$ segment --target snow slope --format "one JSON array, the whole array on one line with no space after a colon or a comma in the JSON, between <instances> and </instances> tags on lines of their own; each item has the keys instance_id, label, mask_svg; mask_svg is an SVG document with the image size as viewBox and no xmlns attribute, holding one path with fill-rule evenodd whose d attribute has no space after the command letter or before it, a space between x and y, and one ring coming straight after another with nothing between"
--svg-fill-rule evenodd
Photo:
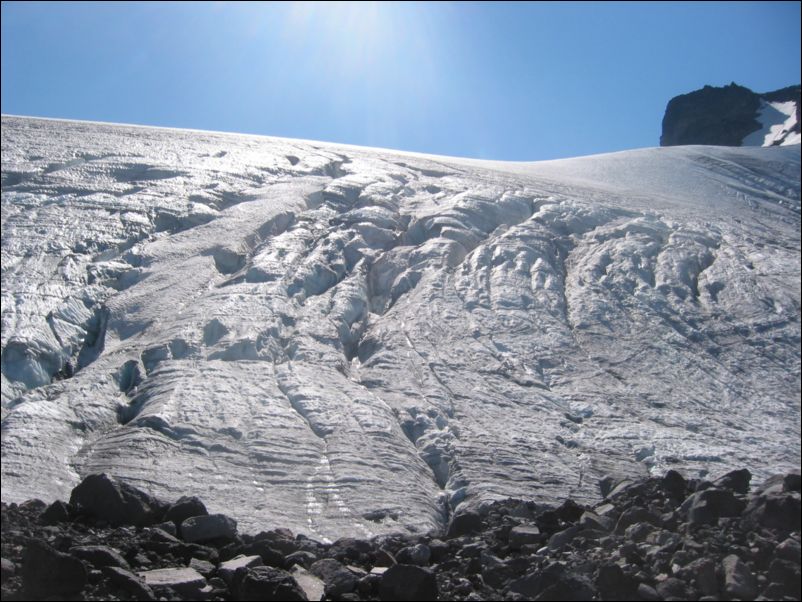
<instances>
[{"instance_id":1,"label":"snow slope","mask_svg":"<svg viewBox=\"0 0 802 602\"><path fill-rule=\"evenodd\" d=\"M526 497L546 502L597 497L596 478L606 473L632 475L678 468L695 476L745 466L760 476L800 465L800 148L667 147L532 164L486 162L264 137L3 116L2 123L2 496L5 501L64 498L83 475L105 470L168 499L199 494L210 509L235 516L244 530L283 526L321 539L440 528L454 511L500 497Z\"/></svg>"},{"instance_id":2,"label":"snow slope","mask_svg":"<svg viewBox=\"0 0 802 602\"><path fill-rule=\"evenodd\" d=\"M761 129L747 136L743 141L743 146L767 146L778 145L782 146L800 144L802 138L796 126L797 131L793 131L797 123L797 103L793 101L779 102L767 102L761 99L761 103L758 116L758 120L761 125Z\"/></svg>"}]
</instances>

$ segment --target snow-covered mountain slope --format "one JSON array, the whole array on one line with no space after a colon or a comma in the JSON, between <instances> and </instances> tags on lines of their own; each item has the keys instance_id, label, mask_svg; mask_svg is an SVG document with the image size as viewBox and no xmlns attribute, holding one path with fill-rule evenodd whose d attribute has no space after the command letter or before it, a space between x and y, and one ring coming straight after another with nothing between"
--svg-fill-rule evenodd
<instances>
[{"instance_id":1,"label":"snow-covered mountain slope","mask_svg":"<svg viewBox=\"0 0 802 602\"><path fill-rule=\"evenodd\" d=\"M496 163L241 135L2 117L2 499L64 498L84 474L107 471L168 499L197 493L210 508L236 517L244 530L284 526L320 539L442 527L451 513L486 500L512 496L555 502L567 496L586 501L597 497L596 478L605 473L631 475L676 468L695 476L747 465L757 476L800 466L800 148L670 147L532 164Z\"/></svg>"}]
</instances>

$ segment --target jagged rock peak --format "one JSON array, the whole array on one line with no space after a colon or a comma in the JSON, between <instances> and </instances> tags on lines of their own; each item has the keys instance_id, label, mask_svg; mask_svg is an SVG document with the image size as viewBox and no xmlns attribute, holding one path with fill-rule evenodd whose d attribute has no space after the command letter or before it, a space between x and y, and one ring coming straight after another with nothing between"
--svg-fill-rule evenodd
<instances>
[{"instance_id":1,"label":"jagged rock peak","mask_svg":"<svg viewBox=\"0 0 802 602\"><path fill-rule=\"evenodd\" d=\"M670 146L696 144L728 146L776 146L800 143L800 86L796 85L761 94L734 83L721 87L706 86L702 89L674 97L668 103L662 124L661 146Z\"/></svg>"}]
</instances>

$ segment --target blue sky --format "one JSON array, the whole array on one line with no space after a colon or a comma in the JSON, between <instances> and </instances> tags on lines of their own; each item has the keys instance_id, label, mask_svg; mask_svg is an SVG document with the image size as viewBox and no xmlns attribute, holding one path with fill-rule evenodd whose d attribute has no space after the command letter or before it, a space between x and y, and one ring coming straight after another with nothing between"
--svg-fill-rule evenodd
<instances>
[{"instance_id":1,"label":"blue sky","mask_svg":"<svg viewBox=\"0 0 802 602\"><path fill-rule=\"evenodd\" d=\"M708 85L724 85L733 81L761 92L800 83L800 2L554 3L222 3L71 3L2 2L2 113L240 132L329 141L451 155L512 160L541 160L658 145L662 115L669 98Z\"/></svg>"}]
</instances>

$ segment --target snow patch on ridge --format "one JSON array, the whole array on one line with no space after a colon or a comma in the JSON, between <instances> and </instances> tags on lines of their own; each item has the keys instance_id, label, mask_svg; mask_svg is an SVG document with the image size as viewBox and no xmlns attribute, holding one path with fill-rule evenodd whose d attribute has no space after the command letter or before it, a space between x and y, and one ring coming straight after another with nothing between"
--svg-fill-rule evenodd
<instances>
[{"instance_id":1,"label":"snow patch on ridge","mask_svg":"<svg viewBox=\"0 0 802 602\"><path fill-rule=\"evenodd\" d=\"M761 104L759 109L758 120L761 125L761 129L748 135L742 142L742 146L767 146L800 144L802 138L799 132L792 131L797 124L797 103L793 101L781 102L767 102L761 99Z\"/></svg>"}]
</instances>

